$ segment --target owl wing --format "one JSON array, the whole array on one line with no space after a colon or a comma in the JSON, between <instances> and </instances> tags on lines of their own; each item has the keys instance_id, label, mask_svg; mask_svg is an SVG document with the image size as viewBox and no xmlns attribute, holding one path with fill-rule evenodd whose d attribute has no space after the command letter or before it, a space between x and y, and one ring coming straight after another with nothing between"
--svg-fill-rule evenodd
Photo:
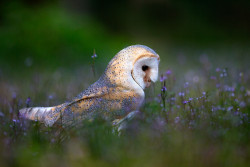
<instances>
[{"instance_id":1,"label":"owl wing","mask_svg":"<svg viewBox=\"0 0 250 167\"><path fill-rule=\"evenodd\" d=\"M105 86L101 87L95 88L90 89L90 88L85 91L72 100L72 101L59 106L57 110L57 116L60 111L61 117L62 115L61 119L57 119L60 121L61 120L63 125L68 124L66 125L70 124L74 122L80 121L86 118L91 119L92 119L93 115L99 112L102 112L105 116L109 117L108 116L111 112L103 112L103 110L108 111L121 110L123 105L124 97L129 96L128 91L124 91L122 88L116 87L110 87L112 88Z\"/></svg>"},{"instance_id":2,"label":"owl wing","mask_svg":"<svg viewBox=\"0 0 250 167\"><path fill-rule=\"evenodd\" d=\"M90 101L95 100L102 97L112 94L111 90L114 88L111 88L111 89L105 86L103 87L92 89L88 89L82 93L80 94L76 97L69 103L68 102L67 106L71 106L77 104L82 103L86 101Z\"/></svg>"}]
</instances>

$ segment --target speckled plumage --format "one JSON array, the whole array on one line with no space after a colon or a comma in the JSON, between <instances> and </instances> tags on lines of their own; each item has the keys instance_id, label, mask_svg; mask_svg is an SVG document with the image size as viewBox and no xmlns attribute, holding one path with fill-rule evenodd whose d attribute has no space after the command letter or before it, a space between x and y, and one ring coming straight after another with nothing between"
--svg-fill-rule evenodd
<instances>
[{"instance_id":1,"label":"speckled plumage","mask_svg":"<svg viewBox=\"0 0 250 167\"><path fill-rule=\"evenodd\" d=\"M87 89L81 93L71 101L54 107L45 107L25 108L20 110L20 114L25 117L32 120L38 120L44 122L46 126L52 126L55 122L60 122L64 125L68 125L82 120L83 119L92 119L95 114L99 114L108 119L113 120L122 118L132 111L137 110L144 100L144 88L150 85L151 81L156 82L158 75L158 66L160 58L152 49L142 45L133 45L121 50L109 63L104 73L100 78L100 79L93 84ZM145 69L141 70L143 65Z\"/></svg>"}]
</instances>

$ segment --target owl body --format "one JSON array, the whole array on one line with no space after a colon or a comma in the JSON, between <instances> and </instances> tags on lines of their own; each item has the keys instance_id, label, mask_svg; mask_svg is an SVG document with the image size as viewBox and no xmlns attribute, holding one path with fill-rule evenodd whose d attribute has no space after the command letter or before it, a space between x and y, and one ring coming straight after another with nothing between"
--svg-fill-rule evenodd
<instances>
[{"instance_id":1,"label":"owl body","mask_svg":"<svg viewBox=\"0 0 250 167\"><path fill-rule=\"evenodd\" d=\"M92 119L97 114L98 114L109 120L113 120L122 118L132 111L138 110L143 102L145 96L144 89L150 85L151 81L155 82L158 77L158 72L159 56L151 49L142 45L133 45L122 50L111 60L102 76L93 84L87 89L74 98L73 100L54 107L43 107L27 108L20 110L20 114L27 118L44 122L46 126L51 126L56 123L61 123L64 125L68 125L79 122L84 119Z\"/></svg>"}]
</instances>

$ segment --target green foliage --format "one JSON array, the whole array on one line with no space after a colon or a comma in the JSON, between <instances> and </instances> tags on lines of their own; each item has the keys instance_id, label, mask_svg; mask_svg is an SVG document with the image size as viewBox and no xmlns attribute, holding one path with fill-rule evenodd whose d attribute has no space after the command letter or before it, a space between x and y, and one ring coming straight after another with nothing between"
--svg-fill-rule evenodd
<instances>
[{"instance_id":1,"label":"green foliage","mask_svg":"<svg viewBox=\"0 0 250 167\"><path fill-rule=\"evenodd\" d=\"M43 67L56 69L59 66L71 66L84 64L88 64L90 57L93 53L94 48L100 56L100 59L105 60L113 56L108 54L109 53L115 54L114 48L124 47L126 39L123 39L124 43L118 42L119 37L115 37L111 34L107 32L103 26L95 21L88 15L81 16L70 14L64 9L56 7L52 5L39 8L30 8L17 3L10 3L5 8L3 23L4 23L0 28L0 65L9 69L14 67L18 69L33 65L39 68ZM112 46L115 47L111 50L108 46Z\"/></svg>"}]
</instances>

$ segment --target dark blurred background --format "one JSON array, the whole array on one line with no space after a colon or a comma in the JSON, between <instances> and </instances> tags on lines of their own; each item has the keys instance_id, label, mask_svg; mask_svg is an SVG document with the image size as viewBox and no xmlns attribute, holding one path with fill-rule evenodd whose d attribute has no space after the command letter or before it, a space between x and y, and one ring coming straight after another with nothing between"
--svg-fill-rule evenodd
<instances>
[{"instance_id":1,"label":"dark blurred background","mask_svg":"<svg viewBox=\"0 0 250 167\"><path fill-rule=\"evenodd\" d=\"M17 74L21 72L39 69L47 70L52 70L63 67L68 69L90 64L94 48L98 56L98 60L97 65L105 67L108 61L120 50L128 45L137 44L144 44L156 50L161 56L163 61L175 59L179 55L184 54L186 59L195 59L195 55L199 56L204 53L209 54L215 50L218 54L215 54L215 58L240 59L242 63L248 61L249 53L250 25L250 0L205 0L201 1L195 0L191 1L185 0L176 1L172 0L109 0L105 1L93 0L16 0L11 1L5 0L0 2L0 72ZM237 54L234 54L235 49Z\"/></svg>"}]
</instances>

